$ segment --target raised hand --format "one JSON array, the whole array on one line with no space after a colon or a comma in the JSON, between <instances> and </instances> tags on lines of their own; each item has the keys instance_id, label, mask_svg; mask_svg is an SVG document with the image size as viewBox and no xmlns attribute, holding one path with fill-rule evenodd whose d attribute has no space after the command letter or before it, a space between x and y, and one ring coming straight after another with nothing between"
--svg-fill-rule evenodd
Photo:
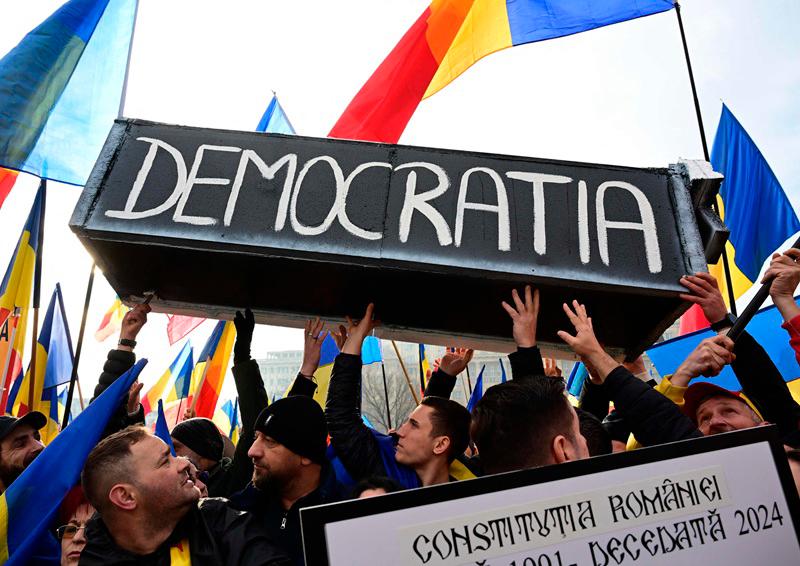
<instances>
[{"instance_id":1,"label":"raised hand","mask_svg":"<svg viewBox=\"0 0 800 566\"><path fill-rule=\"evenodd\" d=\"M700 376L712 377L718 375L726 366L736 359L732 351L735 343L725 335L716 335L701 342L684 361L670 378L670 382L675 386L687 387L691 379Z\"/></svg>"},{"instance_id":2,"label":"raised hand","mask_svg":"<svg viewBox=\"0 0 800 566\"><path fill-rule=\"evenodd\" d=\"M129 390L128 400L127 405L127 413L130 415L134 415L138 412L140 404L140 394L144 384L138 382L138 380L133 382Z\"/></svg>"},{"instance_id":3,"label":"raised hand","mask_svg":"<svg viewBox=\"0 0 800 566\"><path fill-rule=\"evenodd\" d=\"M537 324L539 308L539 293L538 289L533 291L529 285L526 285L524 291L525 301L522 301L516 289L512 290L513 307L504 301L501 304L512 319L513 323L512 330L513 337L518 347L531 347L536 345L536 340Z\"/></svg>"},{"instance_id":4,"label":"raised hand","mask_svg":"<svg viewBox=\"0 0 800 566\"><path fill-rule=\"evenodd\" d=\"M445 354L438 362L438 369L449 375L454 377L461 373L467 366L472 359L474 354L474 349L458 348L449 348Z\"/></svg>"},{"instance_id":5,"label":"raised hand","mask_svg":"<svg viewBox=\"0 0 800 566\"><path fill-rule=\"evenodd\" d=\"M564 331L558 331L559 337L567 343L570 347L580 358L586 366L591 378L594 383L602 383L610 372L619 365L605 351L597 340L593 330L591 319L588 315L585 306L573 299L572 308L565 303L563 309L574 328L575 334Z\"/></svg>"},{"instance_id":6,"label":"raised hand","mask_svg":"<svg viewBox=\"0 0 800 566\"><path fill-rule=\"evenodd\" d=\"M233 321L236 331L236 340L234 346L234 361L246 361L250 359L250 352L252 337L255 325L254 315L250 309L246 308L244 314L237 310Z\"/></svg>"},{"instance_id":7,"label":"raised hand","mask_svg":"<svg viewBox=\"0 0 800 566\"><path fill-rule=\"evenodd\" d=\"M684 276L678 281L691 293L678 295L681 299L699 305L708 321L713 324L724 319L728 313L728 310L718 286L717 280L709 273L700 272L693 276Z\"/></svg>"},{"instance_id":8,"label":"raised hand","mask_svg":"<svg viewBox=\"0 0 800 566\"><path fill-rule=\"evenodd\" d=\"M797 263L800 258L800 250L791 247L782 254L774 254L770 265L761 283L774 279L770 288L770 294L774 303L781 313L785 321L789 321L800 313L800 308L796 305L793 296L800 281L800 264Z\"/></svg>"},{"instance_id":9,"label":"raised hand","mask_svg":"<svg viewBox=\"0 0 800 566\"><path fill-rule=\"evenodd\" d=\"M147 315L151 310L149 304L142 303L137 305L131 309L125 314L121 323L120 332L120 339L135 340L139 332L147 321Z\"/></svg>"},{"instance_id":10,"label":"raised hand","mask_svg":"<svg viewBox=\"0 0 800 566\"><path fill-rule=\"evenodd\" d=\"M348 315L347 320L348 325L347 332L347 337L342 346L341 351L348 354L360 355L363 341L373 330L375 327L380 325L379 321L373 319L374 311L374 304L370 303L367 307L364 316L358 321L353 321Z\"/></svg>"},{"instance_id":11,"label":"raised hand","mask_svg":"<svg viewBox=\"0 0 800 566\"><path fill-rule=\"evenodd\" d=\"M554 358L543 358L544 372L546 376L551 377L558 379L562 378L562 371Z\"/></svg>"},{"instance_id":12,"label":"raised hand","mask_svg":"<svg viewBox=\"0 0 800 566\"><path fill-rule=\"evenodd\" d=\"M312 377L319 366L321 355L321 347L328 333L322 331L324 324L319 318L308 320L305 325L303 359L300 372L304 377Z\"/></svg>"}]
</instances>

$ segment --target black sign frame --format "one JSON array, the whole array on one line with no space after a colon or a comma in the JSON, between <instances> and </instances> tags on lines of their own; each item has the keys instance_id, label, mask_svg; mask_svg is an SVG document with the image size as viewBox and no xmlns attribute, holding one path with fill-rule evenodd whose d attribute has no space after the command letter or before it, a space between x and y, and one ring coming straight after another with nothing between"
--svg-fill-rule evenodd
<instances>
[{"instance_id":1,"label":"black sign frame","mask_svg":"<svg viewBox=\"0 0 800 566\"><path fill-rule=\"evenodd\" d=\"M351 500L301 509L300 514L306 564L329 566L328 548L324 527L330 523L464 498L585 475L631 467L734 447L767 442L777 471L798 542L800 543L800 500L777 428L772 424L701 438L677 442L538 468L505 473L411 490L397 492L370 498Z\"/></svg>"}]
</instances>

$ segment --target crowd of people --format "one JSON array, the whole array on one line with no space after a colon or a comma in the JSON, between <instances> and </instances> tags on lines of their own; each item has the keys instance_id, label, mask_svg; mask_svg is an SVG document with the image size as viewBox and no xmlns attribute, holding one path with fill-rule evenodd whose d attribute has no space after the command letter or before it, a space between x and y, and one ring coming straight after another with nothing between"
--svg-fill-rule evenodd
<instances>
[{"instance_id":1,"label":"crowd of people","mask_svg":"<svg viewBox=\"0 0 800 566\"><path fill-rule=\"evenodd\" d=\"M800 489L800 408L766 351L746 331L734 342L725 334L733 323L713 276L702 273L680 280L687 290L682 299L699 305L717 335L701 342L673 374L652 382L641 361L620 364L606 352L594 334L590 312L577 301L562 306L571 327L558 333L590 372L576 408L569 400L564 383L544 362L537 346L538 292L528 286L500 305L508 314L516 351L509 355L513 379L489 388L471 412L450 398L458 377L472 357L472 350L452 348L442 357L427 383L422 400L397 429L384 434L366 426L361 415L361 345L377 324L375 305L369 304L361 317L331 331L340 351L334 362L325 410L312 398L325 332L319 319L305 324L303 361L288 396L270 404L258 366L249 353L255 322L251 311L237 312L233 373L239 397L242 431L234 449L211 420L189 416L170 431L175 453L145 426L139 384L135 382L85 463L81 480L63 501L51 534L61 541L61 564L304 564L299 511L305 507L455 481L465 478L549 465L768 424L778 426L795 480ZM33 411L20 418L0 416L0 492L4 491L44 449L38 431L47 424L44 415ZM764 278L772 280L771 293L800 364L800 310L792 297L800 281L800 249L775 255ZM95 397L135 364L134 341L147 319L148 305L137 305L122 322L120 346L109 353L95 392ZM717 375L730 364L741 385L740 393L692 379Z\"/></svg>"}]
</instances>

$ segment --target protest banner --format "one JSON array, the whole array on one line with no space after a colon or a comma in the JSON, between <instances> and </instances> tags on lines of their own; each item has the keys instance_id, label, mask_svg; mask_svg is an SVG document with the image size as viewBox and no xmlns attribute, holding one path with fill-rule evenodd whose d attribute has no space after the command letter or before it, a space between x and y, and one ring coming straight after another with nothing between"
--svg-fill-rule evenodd
<instances>
[{"instance_id":1,"label":"protest banner","mask_svg":"<svg viewBox=\"0 0 800 566\"><path fill-rule=\"evenodd\" d=\"M511 289L529 283L541 288L539 341L562 346L555 332L568 326L560 305L575 298L585 303L594 316L598 337L616 354L636 355L658 337L685 309L679 277L702 270L718 257L727 232L710 207L722 179L703 162L688 162L661 169L638 169L363 142L173 126L122 119L115 124L70 222L122 300L134 303L153 290L153 310L208 317L229 317L234 309L251 306L260 322L301 326L309 315L332 319L361 313L367 301L375 301L385 336L444 345L457 335L471 346L499 351L511 350L510 324L499 303L509 298Z\"/></svg>"},{"instance_id":2,"label":"protest banner","mask_svg":"<svg viewBox=\"0 0 800 566\"><path fill-rule=\"evenodd\" d=\"M757 428L541 468L509 473L300 510L306 563L324 566L398 565L561 566L617 566L631 564L722 564L729 566L760 564L795 564L800 556L800 502L775 427Z\"/></svg>"}]
</instances>

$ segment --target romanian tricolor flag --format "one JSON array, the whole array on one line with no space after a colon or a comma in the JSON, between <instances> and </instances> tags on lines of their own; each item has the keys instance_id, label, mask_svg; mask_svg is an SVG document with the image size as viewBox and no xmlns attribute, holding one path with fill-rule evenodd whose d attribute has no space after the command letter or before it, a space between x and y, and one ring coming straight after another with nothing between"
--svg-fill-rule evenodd
<instances>
[{"instance_id":1,"label":"romanian tricolor flag","mask_svg":"<svg viewBox=\"0 0 800 566\"><path fill-rule=\"evenodd\" d=\"M49 304L36 346L36 378L33 385L33 405L29 406L30 384L31 377L30 366L23 379L15 382L9 397L9 404L12 414L20 416L34 410L48 416L48 424L41 432L43 444L48 444L58 433L60 424L57 386L70 381L73 363L73 351L66 321L62 293L57 283Z\"/></svg>"},{"instance_id":2,"label":"romanian tricolor flag","mask_svg":"<svg viewBox=\"0 0 800 566\"><path fill-rule=\"evenodd\" d=\"M800 230L800 222L779 181L755 143L724 103L711 154L711 163L714 169L725 176L719 193L720 215L730 231L730 237L726 247L731 266L734 295L737 299L755 283L764 262L791 236ZM722 265L718 263L710 269L723 289L723 297L727 297Z\"/></svg>"},{"instance_id":3,"label":"romanian tricolor flag","mask_svg":"<svg viewBox=\"0 0 800 566\"><path fill-rule=\"evenodd\" d=\"M12 188L15 183L18 173L17 171L1 168L0 169L0 207L1 207Z\"/></svg>"},{"instance_id":4,"label":"romanian tricolor flag","mask_svg":"<svg viewBox=\"0 0 800 566\"><path fill-rule=\"evenodd\" d=\"M228 368L236 334L233 322L229 321L219 321L214 329L198 359L192 375L192 394L198 396L195 406L196 415L200 417L213 418L216 406Z\"/></svg>"},{"instance_id":5,"label":"romanian tricolor flag","mask_svg":"<svg viewBox=\"0 0 800 566\"><path fill-rule=\"evenodd\" d=\"M110 418L117 410L147 361L141 359L134 367L115 381L76 418L25 470L0 497L0 562L8 566L34 563L34 555L39 559L35 563L59 563L61 550L57 543L45 548L42 544L43 540L53 539L47 532L52 526L62 501L70 489L80 481L80 474L89 453L98 442Z\"/></svg>"},{"instance_id":6,"label":"romanian tricolor flag","mask_svg":"<svg viewBox=\"0 0 800 566\"><path fill-rule=\"evenodd\" d=\"M129 308L123 304L118 295L111 306L105 313L95 333L95 338L98 342L102 342L115 333L120 329L122 320L129 309Z\"/></svg>"},{"instance_id":7,"label":"romanian tricolor flag","mask_svg":"<svg viewBox=\"0 0 800 566\"><path fill-rule=\"evenodd\" d=\"M238 396L237 398L228 400L223 404L222 408L216 410L213 420L219 429L230 438L234 445L238 444L239 434L239 429L240 425L238 413Z\"/></svg>"},{"instance_id":8,"label":"romanian tricolor flag","mask_svg":"<svg viewBox=\"0 0 800 566\"><path fill-rule=\"evenodd\" d=\"M188 339L174 360L158 380L146 393L141 400L145 415L156 409L158 400L162 398L170 382L175 384L172 390L176 400L184 398L188 395L188 389L194 364L193 359L193 349Z\"/></svg>"},{"instance_id":9,"label":"romanian tricolor flag","mask_svg":"<svg viewBox=\"0 0 800 566\"><path fill-rule=\"evenodd\" d=\"M136 0L70 0L30 33L0 61L0 166L27 172L40 177L77 185L84 185L101 149L114 119L118 117L136 10Z\"/></svg>"},{"instance_id":10,"label":"romanian tricolor flag","mask_svg":"<svg viewBox=\"0 0 800 566\"><path fill-rule=\"evenodd\" d=\"M0 286L0 325L7 331L9 340L14 329L5 325L7 319L12 316L16 307L20 309L20 316L17 322L10 357L7 348L2 362L7 371L3 378L0 402L0 412L5 412L11 382L21 375L22 363L26 334L26 324L31 298L34 273L39 243L40 231L42 220L42 189L40 188L37 194L10 263Z\"/></svg>"},{"instance_id":11,"label":"romanian tricolor flag","mask_svg":"<svg viewBox=\"0 0 800 566\"><path fill-rule=\"evenodd\" d=\"M419 365L420 377L421 391L424 393L426 386L427 377L431 371L424 344L418 344L418 351Z\"/></svg>"},{"instance_id":12,"label":"romanian tricolor flag","mask_svg":"<svg viewBox=\"0 0 800 566\"><path fill-rule=\"evenodd\" d=\"M711 154L711 163L715 171L723 174L725 178L720 189L718 200L721 217L731 232L726 248L735 299L741 297L757 280L763 264L787 239L800 230L800 222L778 179L752 139L724 103ZM681 335L709 326L698 306L693 306L681 320ZM728 303L729 297L722 259L717 264L709 266L709 271L716 278L724 299Z\"/></svg>"},{"instance_id":13,"label":"romanian tricolor flag","mask_svg":"<svg viewBox=\"0 0 800 566\"><path fill-rule=\"evenodd\" d=\"M509 47L570 35L672 9L674 0L603 0L587 1L565 0L433 0L354 98L329 134L333 137L392 143L397 142L420 101L439 91L484 56Z\"/></svg>"}]
</instances>

